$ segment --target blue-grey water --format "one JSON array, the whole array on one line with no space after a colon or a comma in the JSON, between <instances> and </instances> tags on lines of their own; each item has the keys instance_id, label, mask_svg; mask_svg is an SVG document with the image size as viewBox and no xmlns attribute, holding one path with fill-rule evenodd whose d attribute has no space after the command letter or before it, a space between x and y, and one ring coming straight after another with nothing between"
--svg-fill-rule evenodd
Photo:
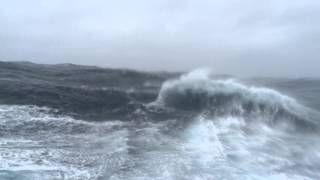
<instances>
[{"instance_id":1,"label":"blue-grey water","mask_svg":"<svg viewBox=\"0 0 320 180\"><path fill-rule=\"evenodd\" d=\"M145 73L128 70L107 69L66 64L56 65L42 65L25 62L0 62L0 180L58 180L62 179L79 180L139 180L143 179L174 180L239 180L313 180L320 179L320 114L320 79L256 78L240 78L228 76L215 76L204 70L196 70L186 74L174 73Z\"/></svg>"}]
</instances>

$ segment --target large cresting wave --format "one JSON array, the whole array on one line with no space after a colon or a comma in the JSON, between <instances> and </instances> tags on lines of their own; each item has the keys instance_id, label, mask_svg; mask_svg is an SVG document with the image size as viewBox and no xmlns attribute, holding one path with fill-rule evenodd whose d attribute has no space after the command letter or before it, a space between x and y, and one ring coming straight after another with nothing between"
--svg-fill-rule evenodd
<instances>
[{"instance_id":1,"label":"large cresting wave","mask_svg":"<svg viewBox=\"0 0 320 180\"><path fill-rule=\"evenodd\" d=\"M315 125L314 118L316 112L300 104L294 99L278 92L272 89L257 87L246 86L232 79L222 80L210 79L210 71L206 70L196 70L188 74L184 75L177 79L168 81L163 84L157 99L154 104L163 107L186 112L193 112L201 114L203 116L217 117L230 116L244 117L248 121L262 121L271 125L285 126L292 130L315 130L317 126Z\"/></svg>"}]
</instances>

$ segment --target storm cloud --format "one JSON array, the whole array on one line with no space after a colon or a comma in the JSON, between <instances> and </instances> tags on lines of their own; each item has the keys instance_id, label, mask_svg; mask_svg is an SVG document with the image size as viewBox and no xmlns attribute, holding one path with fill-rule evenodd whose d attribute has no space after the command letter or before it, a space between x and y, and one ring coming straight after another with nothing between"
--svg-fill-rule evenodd
<instances>
[{"instance_id":1,"label":"storm cloud","mask_svg":"<svg viewBox=\"0 0 320 180\"><path fill-rule=\"evenodd\" d=\"M240 76L278 76L301 77L320 77L320 0L266 0L262 1L250 0L138 0L134 1L126 0L111 1L107 0L31 0L25 1L12 0L2 2L0 9L0 60L7 61L17 61L26 60L41 63L70 63L119 68L131 68L149 71L153 70L184 71L200 67L209 67L216 73L232 74Z\"/></svg>"}]
</instances>

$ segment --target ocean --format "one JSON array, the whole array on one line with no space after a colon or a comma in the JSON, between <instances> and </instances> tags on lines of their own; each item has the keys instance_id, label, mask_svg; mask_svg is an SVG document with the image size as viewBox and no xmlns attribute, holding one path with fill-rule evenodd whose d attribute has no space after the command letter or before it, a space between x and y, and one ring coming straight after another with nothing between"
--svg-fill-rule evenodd
<instances>
[{"instance_id":1,"label":"ocean","mask_svg":"<svg viewBox=\"0 0 320 180\"><path fill-rule=\"evenodd\" d=\"M44 65L27 62L0 62L0 180L58 180L62 179L81 180L202 180L320 180L320 79L305 78L301 79L285 78L242 78L226 75L214 75L206 70L195 70L188 73L144 72L122 69L111 69L70 64Z\"/></svg>"}]
</instances>

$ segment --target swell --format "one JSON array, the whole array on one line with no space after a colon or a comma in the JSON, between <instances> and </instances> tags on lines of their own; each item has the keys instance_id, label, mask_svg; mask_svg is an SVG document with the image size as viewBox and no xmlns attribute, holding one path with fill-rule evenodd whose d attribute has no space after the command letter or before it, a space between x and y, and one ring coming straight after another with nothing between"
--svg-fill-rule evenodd
<instances>
[{"instance_id":1,"label":"swell","mask_svg":"<svg viewBox=\"0 0 320 180\"><path fill-rule=\"evenodd\" d=\"M197 116L219 117L234 116L243 118L250 122L263 122L276 126L290 125L294 129L302 129L306 130L318 128L319 113L304 106L294 99L271 89L247 86L232 80L211 79L209 72L195 71L177 78L179 74L161 73L145 73L127 70L118 70L74 65L70 64L54 65L42 65L25 62L15 63L0 62L0 104L17 105L33 105L53 108L52 113L65 114L78 119L91 120L128 120L143 119L149 121L158 121L170 119L177 119L182 122L192 121Z\"/></svg>"},{"instance_id":2,"label":"swell","mask_svg":"<svg viewBox=\"0 0 320 180\"><path fill-rule=\"evenodd\" d=\"M126 93L121 91L113 90L87 90L67 87L59 86L46 87L38 86L26 86L19 89L13 90L1 88L0 97L0 104L25 105L33 105L50 107L59 110L59 113L64 113L69 114L78 118L88 119L92 118L97 120L108 117L109 118L116 117L129 112L122 112L126 110L129 111L131 106L135 104L130 96Z\"/></svg>"},{"instance_id":3,"label":"swell","mask_svg":"<svg viewBox=\"0 0 320 180\"><path fill-rule=\"evenodd\" d=\"M209 73L202 71L195 71L178 78L166 81L169 77L165 75L142 73L68 65L40 66L26 63L2 66L0 61L0 104L10 104L9 106L0 105L0 134L2 138L1 147L2 160L0 176L6 178L24 178L38 176L43 179L63 178L70 179L142 179L151 179L156 177L160 179L222 179L246 179L250 178L261 179L307 179L307 176L319 179L318 140L318 124L319 114L303 105L297 100L271 89L248 86L233 80L219 80L211 78ZM108 122L91 122L73 119L75 118L87 120L111 120ZM276 129L295 130L291 133ZM299 132L316 132L315 134L297 133ZM29 103L33 106L19 106ZM129 122L113 120L131 120ZM47 106L52 108L37 107Z\"/></svg>"},{"instance_id":4,"label":"swell","mask_svg":"<svg viewBox=\"0 0 320 180\"><path fill-rule=\"evenodd\" d=\"M175 80L165 82L161 89L157 99L153 104L154 105L185 112L193 112L202 116L216 117L229 116L233 116L245 118L249 122L255 122L260 121L275 126L285 126L290 129L295 130L299 130L310 131L318 129L317 118L319 117L319 113L300 104L296 100L271 89L246 86L239 83L233 80L213 80L209 78L209 73L202 71L194 71Z\"/></svg>"},{"instance_id":5,"label":"swell","mask_svg":"<svg viewBox=\"0 0 320 180\"><path fill-rule=\"evenodd\" d=\"M0 62L0 104L15 105L33 105L50 107L59 111L57 112L72 116L79 119L94 120L98 120L119 119L124 120L129 119L133 112L145 103L153 101L157 96L158 91L162 82L173 75L169 74L153 73L145 73L128 70L121 70L107 69L95 67L81 66L69 64L53 65L42 65L25 62L18 62L14 63L4 62Z\"/></svg>"}]
</instances>

